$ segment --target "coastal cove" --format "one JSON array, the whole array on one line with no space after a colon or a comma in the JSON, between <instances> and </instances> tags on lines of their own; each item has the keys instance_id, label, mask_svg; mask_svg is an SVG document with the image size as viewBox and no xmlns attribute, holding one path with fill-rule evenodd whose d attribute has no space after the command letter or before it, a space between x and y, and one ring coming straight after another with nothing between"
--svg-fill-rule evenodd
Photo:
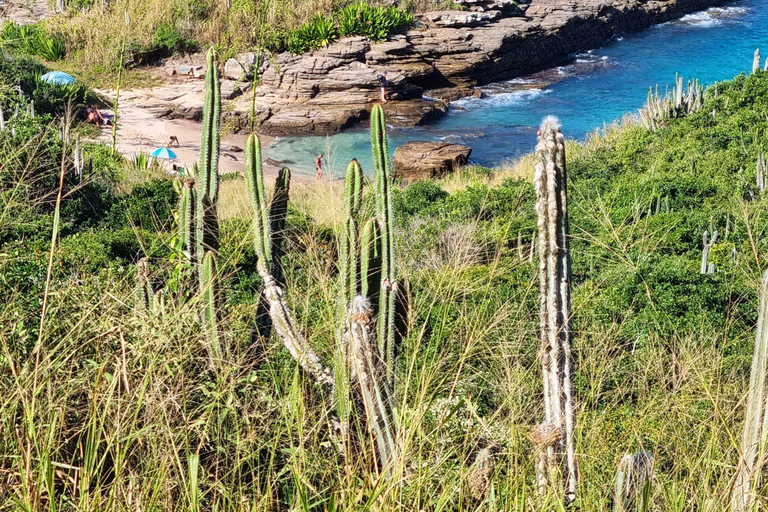
<instances>
[{"instance_id":1,"label":"coastal cove","mask_svg":"<svg viewBox=\"0 0 768 512\"><path fill-rule=\"evenodd\" d=\"M768 50L768 5L758 0L742 0L688 15L680 19L652 27L644 31L617 37L600 48L576 54L564 65L526 77L482 86L483 98L469 97L452 102L446 116L430 124L408 128L392 128L390 132L390 151L410 140L443 141L467 145L473 148L471 162L487 166L496 166L532 150L536 140L536 128L543 117L550 114L559 116L567 137L581 139L588 133L627 114L634 114L644 103L649 87L659 85L660 90L673 83L676 72L686 80L697 79L706 86L750 70L754 49L763 46ZM313 162L318 153L326 153L327 173L340 178L346 165L353 156L360 159L364 169L371 169L368 130L356 128L329 136L280 136L264 150L265 156L284 162L298 173L313 173Z\"/></svg>"}]
</instances>

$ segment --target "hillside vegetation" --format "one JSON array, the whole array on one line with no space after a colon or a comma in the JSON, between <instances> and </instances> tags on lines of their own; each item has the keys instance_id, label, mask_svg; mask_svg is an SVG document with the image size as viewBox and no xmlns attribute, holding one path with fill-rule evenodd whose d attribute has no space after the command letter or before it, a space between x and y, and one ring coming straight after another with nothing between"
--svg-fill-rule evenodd
<instances>
[{"instance_id":1,"label":"hillside vegetation","mask_svg":"<svg viewBox=\"0 0 768 512\"><path fill-rule=\"evenodd\" d=\"M395 407L404 460L389 476L379 477L368 453L342 461L329 434L324 395L276 339L259 336L259 278L244 180L236 176L222 181L219 268L223 275L219 342L214 346L199 324L199 298L178 287L186 272L175 228L179 186L153 168L122 159L104 146L85 144L86 170L75 174L71 154L76 125L67 145L60 134L66 101L60 98L34 115L9 115L9 96L1 98L7 124L0 137L0 511L77 510L277 511L282 510L559 510L557 495L536 496L533 446L527 436L543 416L538 327L538 266L529 244L536 230L535 193L524 163L506 180L500 170L467 169L441 183L419 182L394 192L398 277L404 298L400 319L405 336L397 351ZM567 147L572 252L577 456L581 472L576 510L610 510L617 461L625 454L645 450L654 454L656 475L647 510L725 510L737 459L754 335L761 270L768 266L768 199L756 189L756 163L768 129L768 73L760 71L708 89L699 112L669 120L653 133L630 119ZM342 192L336 184L293 185L287 218L283 264L286 298L302 331L324 361L334 359L340 286L337 263L342 225ZM146 314L137 297L137 277L170 291L158 314ZM720 232L709 254L714 274L700 274L703 232ZM373 187L368 185L360 209L373 212ZM60 176L63 184L59 221L54 214Z\"/></svg>"},{"instance_id":2,"label":"hillside vegetation","mask_svg":"<svg viewBox=\"0 0 768 512\"><path fill-rule=\"evenodd\" d=\"M118 69L125 43L125 62L129 65L152 63L164 57L183 54L214 45L227 57L246 51L256 51L260 48L273 53L289 50L298 53L324 46L338 37L350 35L365 35L377 41L412 24L414 13L456 7L448 0L410 0L399 2L395 8L391 2L348 0L231 0L224 2L205 0L174 0L169 2L152 0L128 0L116 3L91 0L73 0L64 2L64 10L27 30L30 34L19 34L19 29L7 23L1 39L7 44L23 46L50 61L66 58L69 65L88 75L111 74Z\"/></svg>"}]
</instances>

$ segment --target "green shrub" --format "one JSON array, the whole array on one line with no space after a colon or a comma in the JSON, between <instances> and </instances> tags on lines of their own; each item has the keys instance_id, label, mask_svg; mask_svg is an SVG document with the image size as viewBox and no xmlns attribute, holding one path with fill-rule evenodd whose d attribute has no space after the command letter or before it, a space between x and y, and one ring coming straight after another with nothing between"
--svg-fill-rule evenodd
<instances>
[{"instance_id":1,"label":"green shrub","mask_svg":"<svg viewBox=\"0 0 768 512\"><path fill-rule=\"evenodd\" d=\"M413 23L413 15L395 7L384 7L372 6L363 0L345 7L340 11L330 16L318 14L308 22L287 34L287 49L294 54L300 54L312 49L321 48L328 45L339 36L344 37L354 35L366 36L375 41L384 41L389 34Z\"/></svg>"},{"instance_id":2,"label":"green shrub","mask_svg":"<svg viewBox=\"0 0 768 512\"><path fill-rule=\"evenodd\" d=\"M375 41L383 41L391 33L413 23L413 15L395 7L386 7L370 6L367 2L362 1L347 6L339 12L337 16L340 36L360 35L369 37Z\"/></svg>"},{"instance_id":3,"label":"green shrub","mask_svg":"<svg viewBox=\"0 0 768 512\"><path fill-rule=\"evenodd\" d=\"M169 230L173 224L173 213L177 206L178 197L170 180L155 179L148 183L135 186L130 193L117 199L106 216L103 226L109 229L119 229L125 227L138 227L151 232L160 232Z\"/></svg>"},{"instance_id":4,"label":"green shrub","mask_svg":"<svg viewBox=\"0 0 768 512\"><path fill-rule=\"evenodd\" d=\"M152 49L159 50L169 54L180 52L184 53L195 50L199 46L196 41L183 37L177 28L166 22L162 22L155 31Z\"/></svg>"},{"instance_id":5,"label":"green shrub","mask_svg":"<svg viewBox=\"0 0 768 512\"><path fill-rule=\"evenodd\" d=\"M291 31L288 37L288 50L295 54L300 54L312 49L321 48L329 44L338 37L338 31L332 18L324 16L323 14L317 14L311 20L295 30Z\"/></svg>"},{"instance_id":6,"label":"green shrub","mask_svg":"<svg viewBox=\"0 0 768 512\"><path fill-rule=\"evenodd\" d=\"M65 46L63 37L57 34L49 35L45 28L39 25L17 25L11 21L6 21L3 25L0 38L6 46L17 50L29 55L36 55L50 61L57 61L63 59L65 52Z\"/></svg>"}]
</instances>

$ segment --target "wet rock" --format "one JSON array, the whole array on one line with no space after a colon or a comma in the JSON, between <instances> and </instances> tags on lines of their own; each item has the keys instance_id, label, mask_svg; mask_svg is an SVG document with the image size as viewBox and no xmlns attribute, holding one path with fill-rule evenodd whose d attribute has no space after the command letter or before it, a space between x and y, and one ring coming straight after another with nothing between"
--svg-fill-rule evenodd
<instances>
[{"instance_id":1,"label":"wet rock","mask_svg":"<svg viewBox=\"0 0 768 512\"><path fill-rule=\"evenodd\" d=\"M397 178L409 182L421 179L434 179L456 170L460 167L467 164L472 149L466 146L440 142L429 142L411 141L395 149L393 164L394 164L393 175Z\"/></svg>"}]
</instances>

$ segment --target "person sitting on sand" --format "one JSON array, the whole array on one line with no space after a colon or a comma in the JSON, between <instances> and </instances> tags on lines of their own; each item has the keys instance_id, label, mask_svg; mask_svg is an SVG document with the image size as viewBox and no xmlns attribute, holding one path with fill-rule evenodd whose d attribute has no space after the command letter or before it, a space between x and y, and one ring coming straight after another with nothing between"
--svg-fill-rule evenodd
<instances>
[{"instance_id":1,"label":"person sitting on sand","mask_svg":"<svg viewBox=\"0 0 768 512\"><path fill-rule=\"evenodd\" d=\"M323 175L322 168L322 164L323 154L319 154L317 158L316 159L316 180L319 182Z\"/></svg>"},{"instance_id":2,"label":"person sitting on sand","mask_svg":"<svg viewBox=\"0 0 768 512\"><path fill-rule=\"evenodd\" d=\"M177 148L178 147L180 146L178 138L174 135L171 135L170 138L170 142L168 143L168 147L170 147L175 143Z\"/></svg>"},{"instance_id":3,"label":"person sitting on sand","mask_svg":"<svg viewBox=\"0 0 768 512\"><path fill-rule=\"evenodd\" d=\"M86 112L87 116L86 121L87 123L94 124L100 127L104 122L104 118L95 106L89 106Z\"/></svg>"},{"instance_id":4,"label":"person sitting on sand","mask_svg":"<svg viewBox=\"0 0 768 512\"><path fill-rule=\"evenodd\" d=\"M387 103L386 94L386 88L388 83L386 77L388 73L384 72L378 77L378 81L380 86L380 94L382 103Z\"/></svg>"}]
</instances>

